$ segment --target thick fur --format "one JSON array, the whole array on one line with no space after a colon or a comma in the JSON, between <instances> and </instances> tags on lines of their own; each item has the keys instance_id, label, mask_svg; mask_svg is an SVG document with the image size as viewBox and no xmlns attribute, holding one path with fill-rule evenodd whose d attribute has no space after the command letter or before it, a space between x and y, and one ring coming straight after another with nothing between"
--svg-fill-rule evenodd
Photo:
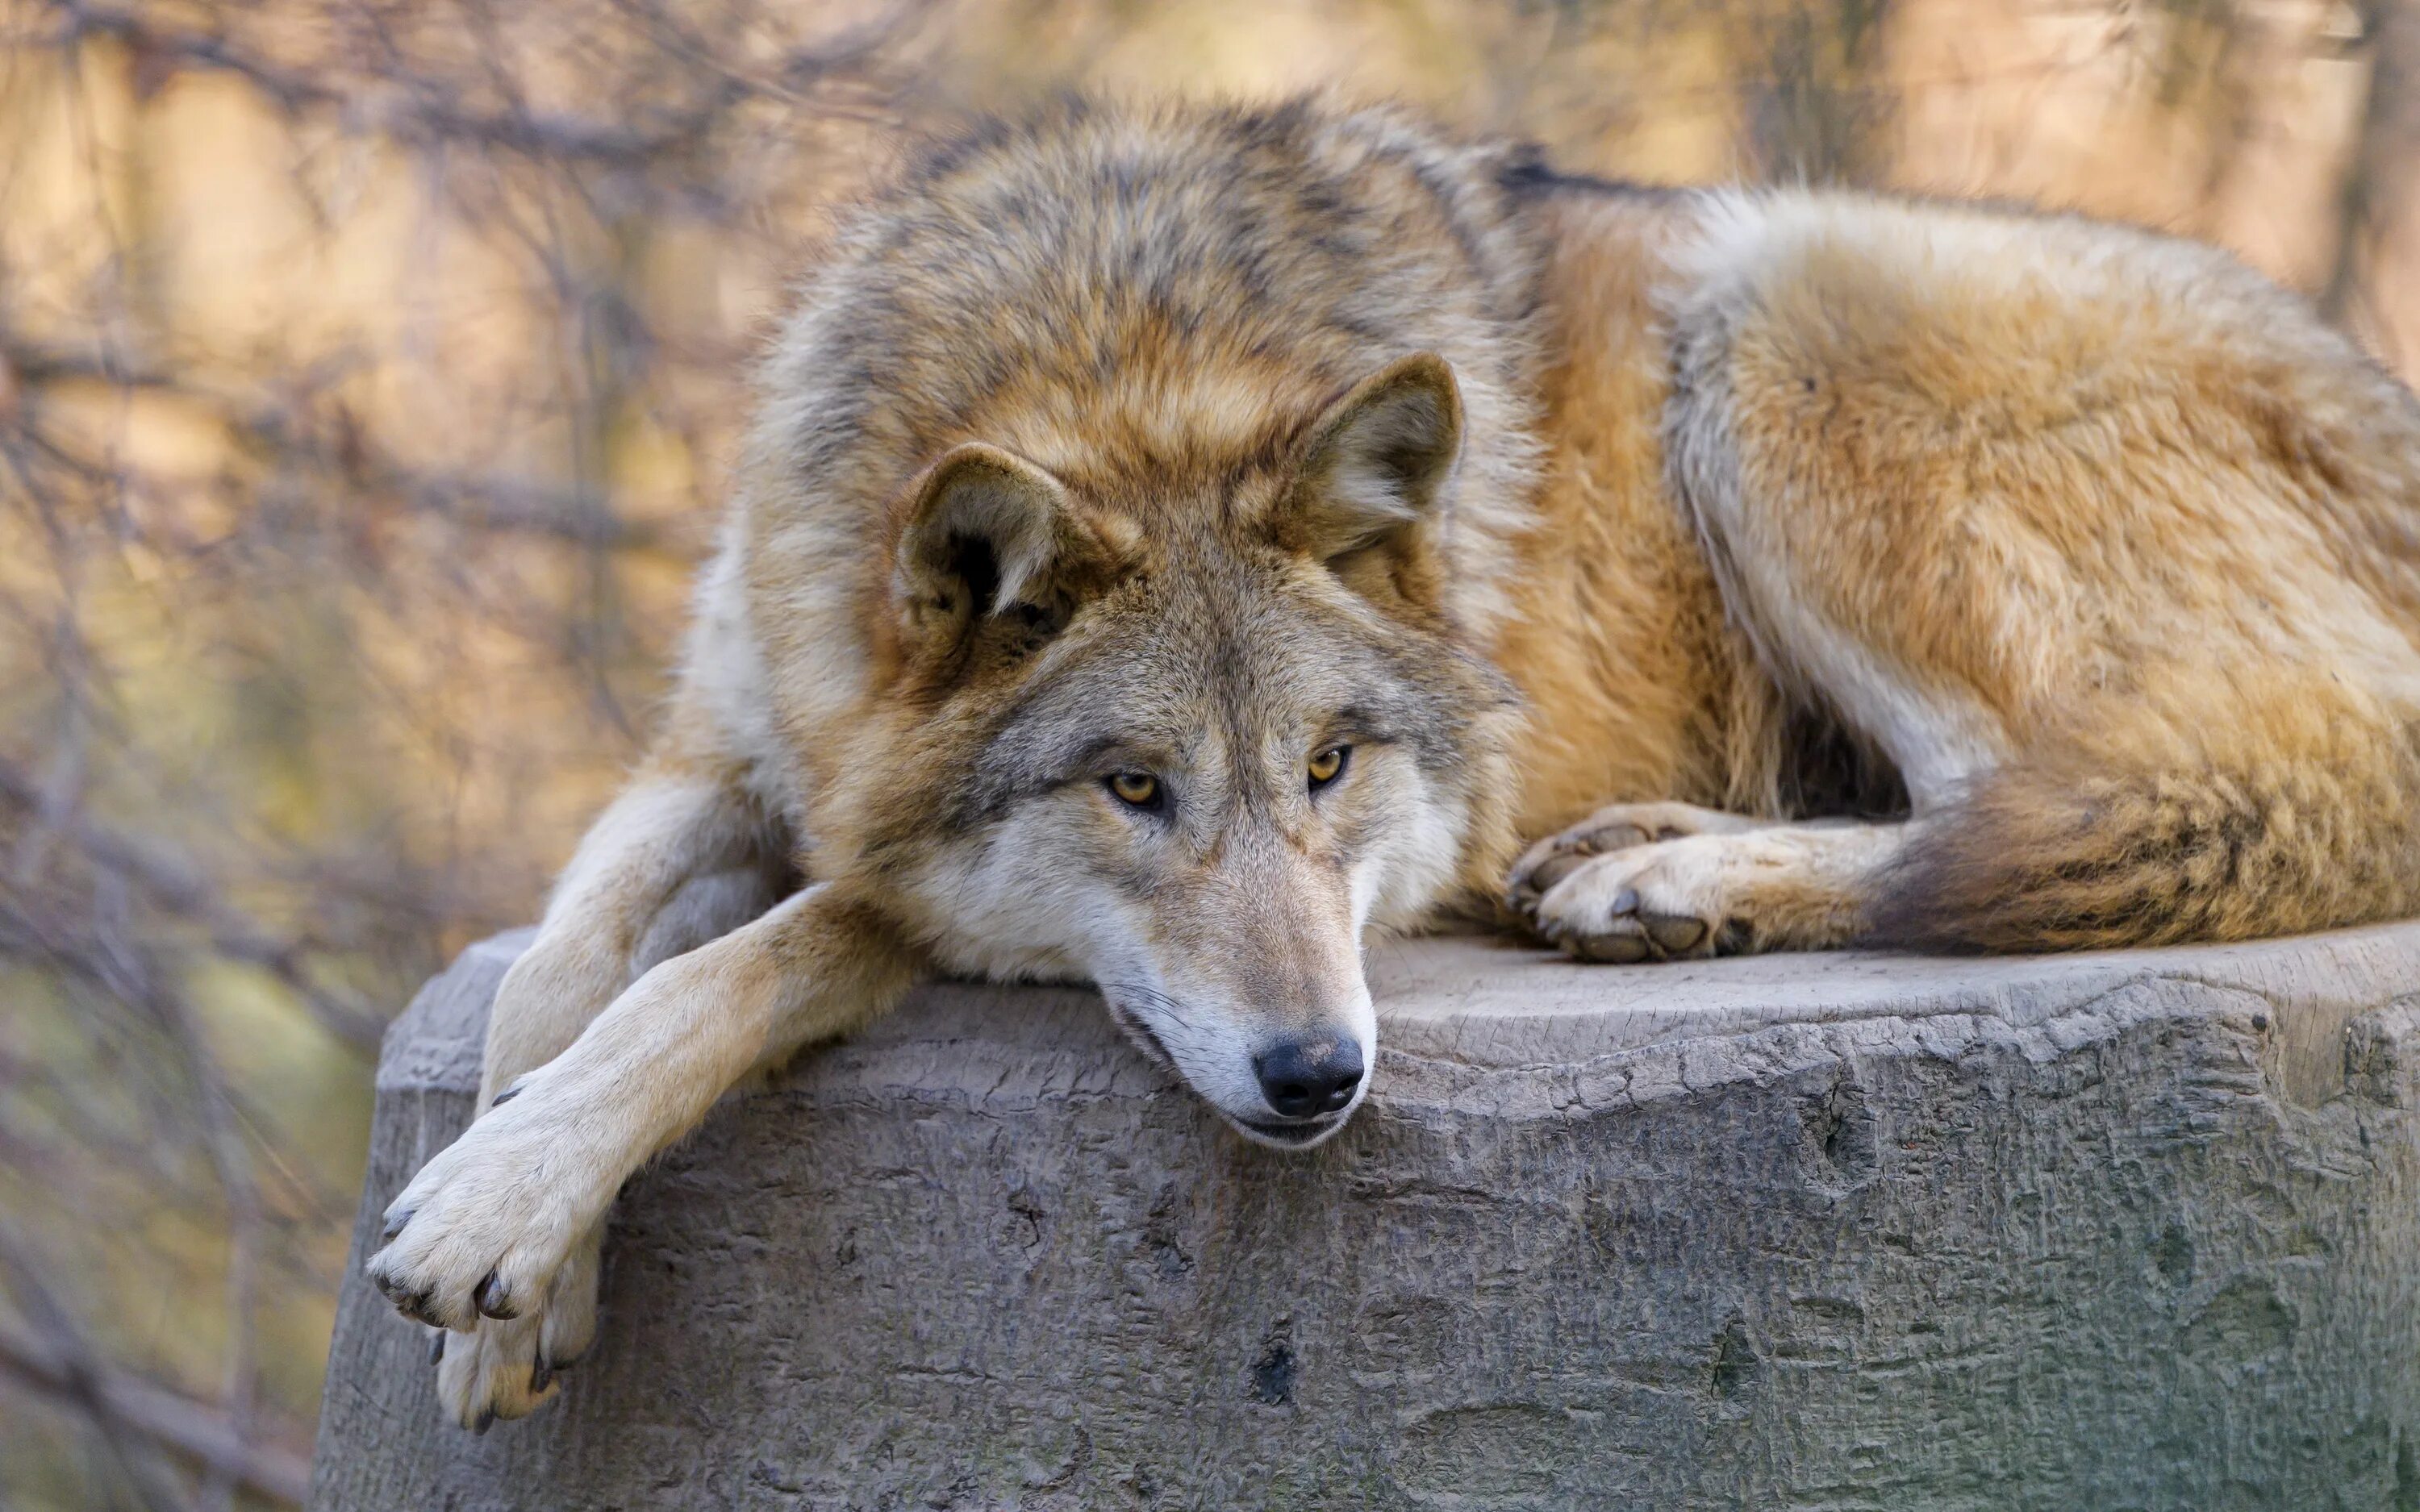
<instances>
[{"instance_id":1,"label":"thick fur","mask_svg":"<svg viewBox=\"0 0 2420 1512\"><path fill-rule=\"evenodd\" d=\"M2070 219L2035 220L1959 208L1714 199L1674 307L1673 473L1737 613L1783 684L1828 701L1899 766L1923 820L1867 923L1892 941L2033 949L2248 937L2402 914L2420 904L2413 818L2414 525L2420 522L2420 436L2412 397L2286 294L2209 248Z\"/></svg>"},{"instance_id":2,"label":"thick fur","mask_svg":"<svg viewBox=\"0 0 2420 1512\"><path fill-rule=\"evenodd\" d=\"M2420 733L2404 709L2364 691L2271 668L2170 680L2133 708L2079 711L2077 727L1973 783L1927 843L1911 848L1896 873L1878 878L1867 937L1916 948L2019 951L2249 938L2401 916L2420 898Z\"/></svg>"},{"instance_id":3,"label":"thick fur","mask_svg":"<svg viewBox=\"0 0 2420 1512\"><path fill-rule=\"evenodd\" d=\"M1578 956L1618 962L1878 940L2012 950L2250 936L2419 911L2420 406L2292 298L2207 248L2071 218L1815 192L1645 191L1559 177L1520 148L1455 140L1390 110L1120 110L1066 102L931 145L824 247L759 375L760 410L658 749L584 843L494 1010L485 1116L397 1198L373 1273L406 1311L450 1331L440 1393L467 1425L531 1411L592 1332L597 1231L618 1183L738 1078L888 1007L921 970L1094 980L1118 1021L1249 1138L1296 1148L1333 1134L1362 1096L1376 1024L1358 962L1364 933L1497 907ZM1323 1066L1316 1108L1268 1066Z\"/></svg>"}]
</instances>

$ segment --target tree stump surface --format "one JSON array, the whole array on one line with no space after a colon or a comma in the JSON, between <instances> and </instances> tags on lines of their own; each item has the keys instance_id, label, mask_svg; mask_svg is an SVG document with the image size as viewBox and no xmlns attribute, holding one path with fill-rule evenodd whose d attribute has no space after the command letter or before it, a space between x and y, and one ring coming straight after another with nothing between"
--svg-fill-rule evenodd
<instances>
[{"instance_id":1,"label":"tree stump surface","mask_svg":"<svg viewBox=\"0 0 2420 1512\"><path fill-rule=\"evenodd\" d=\"M1781 956L1654 966L1584 966L1485 939L1382 943L1370 957L1381 1024L1373 1094L1344 1134L1307 1155L1253 1149L1120 1041L1090 991L939 983L855 1039L808 1053L768 1090L735 1099L627 1188L611 1219L599 1342L541 1414L477 1438L439 1421L425 1341L361 1276L384 1203L469 1120L489 1001L524 933L481 943L425 989L386 1037L367 1178L329 1364L312 1504L324 1511L531 1508L1666 1508L2420 1509L2420 923L2242 946L2018 960Z\"/></svg>"}]
</instances>

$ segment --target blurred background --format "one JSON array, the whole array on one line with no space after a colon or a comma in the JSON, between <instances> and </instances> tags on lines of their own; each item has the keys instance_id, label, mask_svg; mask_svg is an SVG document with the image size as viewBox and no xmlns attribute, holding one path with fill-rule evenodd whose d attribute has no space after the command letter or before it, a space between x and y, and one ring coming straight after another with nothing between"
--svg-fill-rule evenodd
<instances>
[{"instance_id":1,"label":"blurred background","mask_svg":"<svg viewBox=\"0 0 2420 1512\"><path fill-rule=\"evenodd\" d=\"M225 5L0 3L0 1508L282 1506L299 1501L365 1140L377 1037L419 982L481 934L534 918L548 877L640 747L744 411L740 367L832 205L893 156L900 128L1075 84L1129 94L1275 94L1317 87L1412 99L1458 123L1540 138L1568 168L1663 181L1805 179L2032 198L2213 239L2302 289L2409 378L2420 371L2420 0L271 0Z\"/></svg>"}]
</instances>

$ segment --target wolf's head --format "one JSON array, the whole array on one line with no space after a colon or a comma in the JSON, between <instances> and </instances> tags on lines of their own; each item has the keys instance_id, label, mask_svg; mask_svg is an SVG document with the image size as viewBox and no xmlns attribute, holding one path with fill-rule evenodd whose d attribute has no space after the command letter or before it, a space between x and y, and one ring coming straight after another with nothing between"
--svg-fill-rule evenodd
<instances>
[{"instance_id":1,"label":"wolf's head","mask_svg":"<svg viewBox=\"0 0 2420 1512\"><path fill-rule=\"evenodd\" d=\"M1094 979L1131 1035L1255 1139L1300 1146L1333 1131L1359 1097L1376 1047L1359 953L1367 929L1413 923L1450 889L1492 890L1510 845L1512 695L1484 653L1508 618L1537 472L1535 341L1544 246L1518 209L1514 148L1445 138L1398 112L1175 105L1137 110L1073 100L939 139L836 233L766 362L735 527L706 589L691 683L740 667L712 696L793 771L815 875L857 878L940 962L960 971Z\"/></svg>"},{"instance_id":2,"label":"wolf's head","mask_svg":"<svg viewBox=\"0 0 2420 1512\"><path fill-rule=\"evenodd\" d=\"M1224 475L1208 498L1102 497L1008 450L977 441L950 449L905 491L892 515L884 682L894 690L889 773L863 854L935 951L953 966L999 976L1078 975L1094 980L1125 1030L1253 1140L1302 1148L1336 1131L1360 1100L1374 1055L1374 1017L1360 962L1365 929L1414 919L1457 882L1474 824L1474 795L1499 789L1510 693L1489 664L1460 647L1437 607L1441 503L1460 449L1461 406L1448 365L1425 353L1390 363L1336 399L1261 465Z\"/></svg>"}]
</instances>

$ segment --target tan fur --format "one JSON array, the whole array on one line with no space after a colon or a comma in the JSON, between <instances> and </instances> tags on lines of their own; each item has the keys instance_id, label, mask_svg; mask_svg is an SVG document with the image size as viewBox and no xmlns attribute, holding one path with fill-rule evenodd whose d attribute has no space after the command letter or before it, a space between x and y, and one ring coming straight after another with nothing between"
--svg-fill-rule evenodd
<instances>
[{"instance_id":1,"label":"tan fur","mask_svg":"<svg viewBox=\"0 0 2420 1512\"><path fill-rule=\"evenodd\" d=\"M1619 961L1889 940L2014 950L2248 936L2420 910L2420 406L2291 298L2210 249L2074 219L1838 193L1646 191L1559 178L1517 148L1455 141L1393 111L1117 111L1073 102L934 144L824 249L759 377L761 409L659 749L582 847L495 1010L486 1090L508 1095L407 1188L373 1273L408 1311L452 1330L440 1393L466 1424L529 1412L592 1328L597 1227L617 1183L752 1066L887 1007L919 968L1096 980L1118 1020L1249 1137L1298 1146L1334 1134L1368 1083L1338 1072L1318 1112L1265 1068L1272 1047L1368 1056L1376 1029L1357 958L1364 934L1501 899L1532 931L1584 958ZM793 868L811 887L697 949L773 898Z\"/></svg>"}]
</instances>

